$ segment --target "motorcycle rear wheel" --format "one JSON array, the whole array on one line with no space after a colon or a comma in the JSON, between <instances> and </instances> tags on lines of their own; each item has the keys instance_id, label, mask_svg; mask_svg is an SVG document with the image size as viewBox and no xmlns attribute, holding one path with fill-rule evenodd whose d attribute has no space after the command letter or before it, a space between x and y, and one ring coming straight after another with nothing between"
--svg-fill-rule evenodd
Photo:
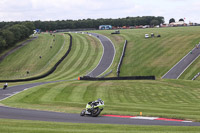
<instances>
[{"instance_id":1,"label":"motorcycle rear wheel","mask_svg":"<svg viewBox=\"0 0 200 133\"><path fill-rule=\"evenodd\" d=\"M98 108L96 108L92 111L92 115L91 113L92 117L97 117L101 112L102 111Z\"/></svg>"}]
</instances>

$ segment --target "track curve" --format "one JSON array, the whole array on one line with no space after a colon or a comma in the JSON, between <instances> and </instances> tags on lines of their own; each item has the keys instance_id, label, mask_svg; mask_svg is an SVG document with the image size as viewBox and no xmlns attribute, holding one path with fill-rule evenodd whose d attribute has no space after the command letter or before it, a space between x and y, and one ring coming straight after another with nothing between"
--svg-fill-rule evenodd
<instances>
[{"instance_id":1,"label":"track curve","mask_svg":"<svg viewBox=\"0 0 200 133\"><path fill-rule=\"evenodd\" d=\"M103 47L103 54L99 63L96 68L94 68L91 72L86 75L92 77L97 77L102 74L108 69L109 69L113 62L115 56L116 50L115 52L115 47L111 40L109 39L105 36L95 33L88 33L88 34L93 36L100 40L101 43Z\"/></svg>"}]
</instances>

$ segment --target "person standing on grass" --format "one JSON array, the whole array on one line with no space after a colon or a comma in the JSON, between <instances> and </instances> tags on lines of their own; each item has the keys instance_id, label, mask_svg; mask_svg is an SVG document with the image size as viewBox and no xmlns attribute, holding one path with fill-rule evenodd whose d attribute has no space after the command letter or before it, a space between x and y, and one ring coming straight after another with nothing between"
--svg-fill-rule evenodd
<instances>
[{"instance_id":1,"label":"person standing on grass","mask_svg":"<svg viewBox=\"0 0 200 133\"><path fill-rule=\"evenodd\" d=\"M3 89L6 89L8 85L8 83L5 83Z\"/></svg>"}]
</instances>

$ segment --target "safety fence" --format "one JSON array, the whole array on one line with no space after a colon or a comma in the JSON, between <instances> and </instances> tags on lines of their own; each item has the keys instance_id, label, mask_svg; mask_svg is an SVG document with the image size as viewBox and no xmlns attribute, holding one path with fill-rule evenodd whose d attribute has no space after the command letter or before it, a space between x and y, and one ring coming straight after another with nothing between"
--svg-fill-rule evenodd
<instances>
[{"instance_id":1,"label":"safety fence","mask_svg":"<svg viewBox=\"0 0 200 133\"><path fill-rule=\"evenodd\" d=\"M200 71L198 74L194 76L192 80L194 80L200 76Z\"/></svg>"},{"instance_id":2,"label":"safety fence","mask_svg":"<svg viewBox=\"0 0 200 133\"><path fill-rule=\"evenodd\" d=\"M122 53L119 63L117 69L117 77L119 77L121 65L122 65L123 59L124 58L127 45L127 40L125 40L125 41Z\"/></svg>"},{"instance_id":3,"label":"safety fence","mask_svg":"<svg viewBox=\"0 0 200 133\"><path fill-rule=\"evenodd\" d=\"M0 82L18 82L31 81L41 79L45 77L46 77L54 72L59 65L67 56L70 52L71 51L72 43L72 38L71 34L67 33L64 34L68 34L70 37L70 44L68 49L64 56L52 67L49 71L41 75L34 77L27 78L25 79L21 79L7 80L0 80Z\"/></svg>"}]
</instances>

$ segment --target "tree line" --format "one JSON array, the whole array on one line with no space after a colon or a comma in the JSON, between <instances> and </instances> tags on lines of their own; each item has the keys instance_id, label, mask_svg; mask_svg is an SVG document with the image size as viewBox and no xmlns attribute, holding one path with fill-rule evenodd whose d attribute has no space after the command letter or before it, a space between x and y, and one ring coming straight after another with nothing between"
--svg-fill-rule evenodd
<instances>
[{"instance_id":1,"label":"tree line","mask_svg":"<svg viewBox=\"0 0 200 133\"><path fill-rule=\"evenodd\" d=\"M104 18L96 19L92 19L72 20L67 20L47 21L43 21L37 20L39 21L34 21L18 22L20 21L12 22L0 22L0 51L1 51L8 48L13 46L14 45L18 42L29 37L33 32L34 29L41 29L41 31L53 31L59 29L68 29L89 28L93 28L97 29L101 25L111 25L116 27L129 26L152 25L151 26L159 25L163 23L164 23L164 17L160 16L157 17L153 16L145 16L141 17L137 16L139 17L130 17L114 19L102 19Z\"/></svg>"},{"instance_id":2,"label":"tree line","mask_svg":"<svg viewBox=\"0 0 200 133\"><path fill-rule=\"evenodd\" d=\"M5 24L2 28L1 26L0 33L0 52L6 49L15 45L16 45L16 43L23 40L27 38L32 34L33 34L33 30L35 29L34 23L32 22L24 22L18 23L17 21L17 24L12 22Z\"/></svg>"},{"instance_id":3,"label":"tree line","mask_svg":"<svg viewBox=\"0 0 200 133\"><path fill-rule=\"evenodd\" d=\"M104 18L96 19L91 19L73 20L69 20L45 21L35 21L34 23L36 28L40 29L43 31L52 31L58 29L70 29L87 28L93 28L98 29L99 25L111 25L116 27L129 26L136 26L145 25L149 25L153 26L163 24L164 22L164 17L158 16L159 17L151 16L144 16L142 17L130 17L114 19L102 19Z\"/></svg>"}]
</instances>

